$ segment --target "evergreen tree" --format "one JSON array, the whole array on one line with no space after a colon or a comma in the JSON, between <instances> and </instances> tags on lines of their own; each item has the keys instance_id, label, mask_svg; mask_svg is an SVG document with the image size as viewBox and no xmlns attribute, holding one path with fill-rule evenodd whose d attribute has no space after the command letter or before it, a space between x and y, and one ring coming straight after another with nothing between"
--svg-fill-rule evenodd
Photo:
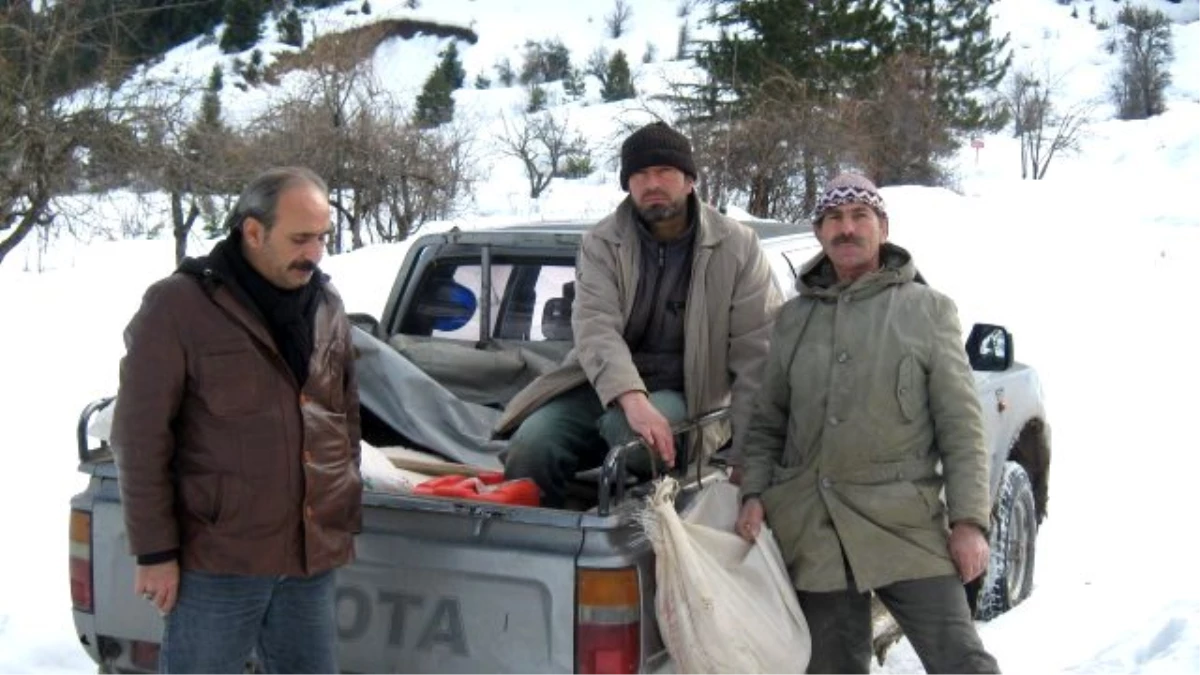
<instances>
[{"instance_id":1,"label":"evergreen tree","mask_svg":"<svg viewBox=\"0 0 1200 675\"><path fill-rule=\"evenodd\" d=\"M633 84L630 69L626 56L622 50L617 50L613 55L609 63L606 81L601 93L602 99L609 102L635 98L637 94Z\"/></svg>"},{"instance_id":2,"label":"evergreen tree","mask_svg":"<svg viewBox=\"0 0 1200 675\"><path fill-rule=\"evenodd\" d=\"M216 27L223 18L223 2L219 0L197 0L179 3L166 3L159 0L121 0L120 4L129 6L129 11L118 11L117 16L135 25L127 32L131 48L125 52L132 57L156 56L198 35L202 35Z\"/></svg>"},{"instance_id":3,"label":"evergreen tree","mask_svg":"<svg viewBox=\"0 0 1200 675\"><path fill-rule=\"evenodd\" d=\"M265 13L265 8L260 0L225 0L225 20L226 26L220 42L221 50L227 53L234 53L243 51L255 45L261 37L261 23Z\"/></svg>"},{"instance_id":4,"label":"evergreen tree","mask_svg":"<svg viewBox=\"0 0 1200 675\"><path fill-rule=\"evenodd\" d=\"M586 87L584 75L582 71L573 67L568 75L563 81L563 85L564 93L572 100L577 100L583 97L586 93Z\"/></svg>"},{"instance_id":5,"label":"evergreen tree","mask_svg":"<svg viewBox=\"0 0 1200 675\"><path fill-rule=\"evenodd\" d=\"M892 25L882 11L882 0L714 0L710 20L720 29L717 39L699 42L696 59L709 75L712 87L721 92L732 92L740 103L751 106L759 95L774 95L769 86L774 78L784 78L805 84L809 95L816 98L852 91L861 87L892 51ZM717 92L709 91L702 98L715 99Z\"/></svg>"},{"instance_id":6,"label":"evergreen tree","mask_svg":"<svg viewBox=\"0 0 1200 675\"><path fill-rule=\"evenodd\" d=\"M555 39L540 43L531 41L527 41L525 45L525 60L518 80L523 84L527 85L532 83L537 84L562 80L568 76L571 68L569 49L559 40Z\"/></svg>"},{"instance_id":7,"label":"evergreen tree","mask_svg":"<svg viewBox=\"0 0 1200 675\"><path fill-rule=\"evenodd\" d=\"M689 23L686 19L681 24L678 34L677 41L676 60L682 60L687 58L689 47L691 40Z\"/></svg>"},{"instance_id":8,"label":"evergreen tree","mask_svg":"<svg viewBox=\"0 0 1200 675\"><path fill-rule=\"evenodd\" d=\"M1121 66L1111 88L1120 119L1144 119L1165 112L1165 89L1171 83L1170 64L1174 57L1169 18L1160 11L1141 7L1124 6L1119 12L1117 22L1120 36Z\"/></svg>"},{"instance_id":9,"label":"evergreen tree","mask_svg":"<svg viewBox=\"0 0 1200 675\"><path fill-rule=\"evenodd\" d=\"M498 61L494 67L496 71L498 82L504 87L512 87L516 80L516 74L509 60L505 57Z\"/></svg>"},{"instance_id":10,"label":"evergreen tree","mask_svg":"<svg viewBox=\"0 0 1200 675\"><path fill-rule=\"evenodd\" d=\"M280 40L284 43L298 48L303 47L303 27L298 12L293 7L280 16L277 22L277 29L280 36Z\"/></svg>"},{"instance_id":11,"label":"evergreen tree","mask_svg":"<svg viewBox=\"0 0 1200 675\"><path fill-rule=\"evenodd\" d=\"M448 122L453 118L455 103L452 94L454 89L444 66L440 63L431 73L425 82L422 91L417 97L413 120L415 125L425 128L435 127Z\"/></svg>"},{"instance_id":12,"label":"evergreen tree","mask_svg":"<svg viewBox=\"0 0 1200 675\"><path fill-rule=\"evenodd\" d=\"M529 89L529 95L526 107L526 113L533 113L539 112L545 109L547 104L547 95L545 89L537 84L532 84Z\"/></svg>"},{"instance_id":13,"label":"evergreen tree","mask_svg":"<svg viewBox=\"0 0 1200 675\"><path fill-rule=\"evenodd\" d=\"M460 59L455 41L451 41L447 48L440 53L441 61L439 67L443 73L452 90L462 88L465 82L466 74Z\"/></svg>"},{"instance_id":14,"label":"evergreen tree","mask_svg":"<svg viewBox=\"0 0 1200 675\"><path fill-rule=\"evenodd\" d=\"M209 129L216 129L222 127L221 116L221 102L219 94L223 87L223 70L220 64L216 64L213 68L205 91L202 97L199 123Z\"/></svg>"},{"instance_id":15,"label":"evergreen tree","mask_svg":"<svg viewBox=\"0 0 1200 675\"><path fill-rule=\"evenodd\" d=\"M252 84L258 84L264 73L264 58L261 49L255 49L252 51L250 61L247 69L248 73L246 77L249 82L253 77Z\"/></svg>"},{"instance_id":16,"label":"evergreen tree","mask_svg":"<svg viewBox=\"0 0 1200 675\"><path fill-rule=\"evenodd\" d=\"M991 36L991 20L988 14L989 4L974 0L889 0L896 16L897 28L896 36L900 49L924 62L922 77L926 88L939 112L953 130L967 132L994 127L998 120L991 116L977 97L977 91L994 89L1004 77L1013 57L1007 49L1008 36L998 39Z\"/></svg>"}]
</instances>

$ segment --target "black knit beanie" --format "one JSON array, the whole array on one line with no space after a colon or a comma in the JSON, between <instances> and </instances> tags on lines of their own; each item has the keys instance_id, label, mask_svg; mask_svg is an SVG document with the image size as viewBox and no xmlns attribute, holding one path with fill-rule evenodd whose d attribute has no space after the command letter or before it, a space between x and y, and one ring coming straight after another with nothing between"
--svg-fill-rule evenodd
<instances>
[{"instance_id":1,"label":"black knit beanie","mask_svg":"<svg viewBox=\"0 0 1200 675\"><path fill-rule=\"evenodd\" d=\"M628 182L630 175L645 168L655 166L670 166L676 168L694 180L697 176L690 143L687 138L661 121L656 121L639 129L628 137L624 142L621 149L620 185L623 190L628 191Z\"/></svg>"}]
</instances>

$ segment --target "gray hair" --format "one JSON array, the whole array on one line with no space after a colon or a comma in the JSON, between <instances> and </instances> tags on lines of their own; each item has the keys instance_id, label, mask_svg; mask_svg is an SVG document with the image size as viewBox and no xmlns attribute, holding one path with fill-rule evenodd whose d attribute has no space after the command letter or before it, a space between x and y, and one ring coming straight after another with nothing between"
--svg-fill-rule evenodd
<instances>
[{"instance_id":1,"label":"gray hair","mask_svg":"<svg viewBox=\"0 0 1200 675\"><path fill-rule=\"evenodd\" d=\"M329 194L326 182L312 170L304 167L289 166L271 168L259 174L248 184L240 195L232 211L227 217L225 223L225 231L231 231L242 226L246 218L252 217L261 222L268 231L274 226L279 197L286 190L299 185L311 185L323 194Z\"/></svg>"}]
</instances>

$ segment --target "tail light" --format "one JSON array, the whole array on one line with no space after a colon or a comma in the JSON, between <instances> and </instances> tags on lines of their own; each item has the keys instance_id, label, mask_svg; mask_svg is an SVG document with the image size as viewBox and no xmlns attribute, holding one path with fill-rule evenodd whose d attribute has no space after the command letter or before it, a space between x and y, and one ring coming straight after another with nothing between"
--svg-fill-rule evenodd
<instances>
[{"instance_id":1,"label":"tail light","mask_svg":"<svg viewBox=\"0 0 1200 675\"><path fill-rule=\"evenodd\" d=\"M137 641L131 641L130 650L130 661L139 669L150 672L155 672L159 670L160 643Z\"/></svg>"},{"instance_id":2,"label":"tail light","mask_svg":"<svg viewBox=\"0 0 1200 675\"><path fill-rule=\"evenodd\" d=\"M578 573L577 590L576 652L576 673L638 673L641 660L640 619L641 610L639 580L635 567L615 570L580 569Z\"/></svg>"},{"instance_id":3,"label":"tail light","mask_svg":"<svg viewBox=\"0 0 1200 675\"><path fill-rule=\"evenodd\" d=\"M93 599L91 552L91 515L87 512L72 509L70 517L69 532L69 568L71 595L74 609L92 614L94 608Z\"/></svg>"}]
</instances>

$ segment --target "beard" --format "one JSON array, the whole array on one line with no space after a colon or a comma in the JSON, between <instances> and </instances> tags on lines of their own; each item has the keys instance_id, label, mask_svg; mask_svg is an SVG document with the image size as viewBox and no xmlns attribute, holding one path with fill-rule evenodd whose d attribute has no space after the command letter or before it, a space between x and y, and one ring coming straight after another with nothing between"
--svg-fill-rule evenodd
<instances>
[{"instance_id":1,"label":"beard","mask_svg":"<svg viewBox=\"0 0 1200 675\"><path fill-rule=\"evenodd\" d=\"M686 196L676 201L665 203L657 203L645 206L635 205L637 213L646 224L653 225L674 218L686 212Z\"/></svg>"}]
</instances>

